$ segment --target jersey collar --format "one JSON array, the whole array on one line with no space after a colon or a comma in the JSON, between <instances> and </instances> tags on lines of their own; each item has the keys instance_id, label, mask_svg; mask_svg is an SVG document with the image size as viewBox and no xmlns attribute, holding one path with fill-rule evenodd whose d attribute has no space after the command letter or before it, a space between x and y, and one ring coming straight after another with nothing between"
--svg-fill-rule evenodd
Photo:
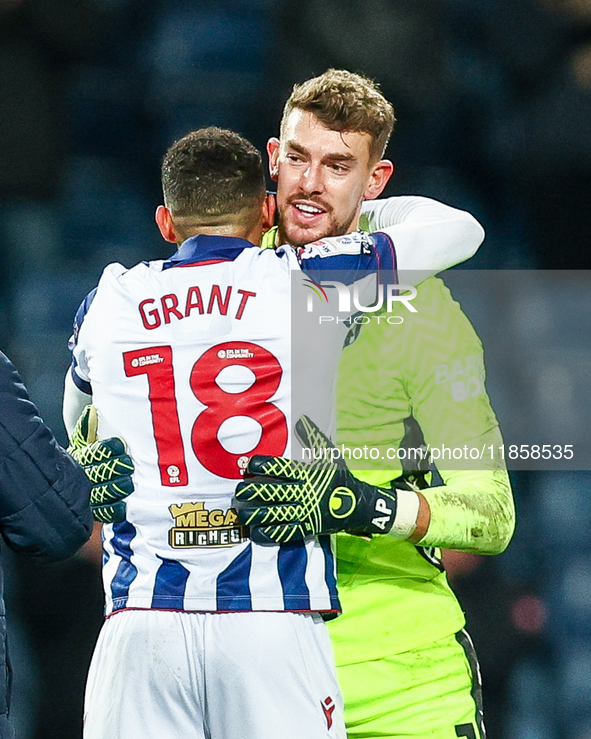
<instances>
[{"instance_id":1,"label":"jersey collar","mask_svg":"<svg viewBox=\"0 0 591 739\"><path fill-rule=\"evenodd\" d=\"M186 240L174 255L164 262L163 269L185 266L196 266L218 262L235 260L246 248L258 248L248 241L240 238L208 235L197 235Z\"/></svg>"}]
</instances>

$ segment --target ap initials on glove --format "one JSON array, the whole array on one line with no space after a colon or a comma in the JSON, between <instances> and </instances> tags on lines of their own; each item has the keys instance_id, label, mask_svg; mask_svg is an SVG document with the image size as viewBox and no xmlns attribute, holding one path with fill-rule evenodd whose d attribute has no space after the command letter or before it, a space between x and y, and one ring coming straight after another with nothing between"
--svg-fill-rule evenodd
<instances>
[{"instance_id":1,"label":"ap initials on glove","mask_svg":"<svg viewBox=\"0 0 591 739\"><path fill-rule=\"evenodd\" d=\"M312 464L280 457L256 455L251 458L247 472L255 476L238 483L235 495L240 523L251 528L251 540L260 543L281 543L300 540L306 537L343 531L359 534L385 534L392 528L397 509L397 495L395 490L385 490L358 480L349 471L345 463L333 451L339 452L330 441L307 416L301 416L294 429L303 447L313 451L313 458L321 458Z\"/></svg>"},{"instance_id":2,"label":"ap initials on glove","mask_svg":"<svg viewBox=\"0 0 591 739\"><path fill-rule=\"evenodd\" d=\"M90 495L90 504L94 519L102 523L113 523L125 520L126 506L124 500L134 489L131 475L135 469L131 458L127 455L125 445L122 439L115 437L97 441L97 414L93 405L89 405L84 408L77 422L67 451L82 467L92 485Z\"/></svg>"}]
</instances>

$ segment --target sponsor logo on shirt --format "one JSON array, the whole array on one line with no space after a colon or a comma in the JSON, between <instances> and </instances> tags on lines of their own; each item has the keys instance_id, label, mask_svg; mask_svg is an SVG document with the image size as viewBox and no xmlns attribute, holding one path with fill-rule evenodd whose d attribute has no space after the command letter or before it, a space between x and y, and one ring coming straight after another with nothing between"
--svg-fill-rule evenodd
<instances>
[{"instance_id":1,"label":"sponsor logo on shirt","mask_svg":"<svg viewBox=\"0 0 591 739\"><path fill-rule=\"evenodd\" d=\"M179 548L227 547L238 544L248 539L248 531L238 523L238 516L235 508L207 510L203 502L191 503L173 504L168 508L175 521L175 525L169 532L169 543L172 548Z\"/></svg>"},{"instance_id":2,"label":"sponsor logo on shirt","mask_svg":"<svg viewBox=\"0 0 591 739\"><path fill-rule=\"evenodd\" d=\"M240 348L238 349L233 349L229 348L224 350L219 350L217 353L218 358L223 359L246 359L254 357L254 353L247 349Z\"/></svg>"},{"instance_id":3,"label":"sponsor logo on shirt","mask_svg":"<svg viewBox=\"0 0 591 739\"><path fill-rule=\"evenodd\" d=\"M140 367L156 364L164 362L164 358L159 354L151 354L133 358L131 361L131 366L135 368Z\"/></svg>"},{"instance_id":4,"label":"sponsor logo on shirt","mask_svg":"<svg viewBox=\"0 0 591 739\"><path fill-rule=\"evenodd\" d=\"M436 384L449 384L453 402L460 402L470 398L485 394L485 373L483 361L481 355L472 355L454 360L446 364L436 365L434 372Z\"/></svg>"}]
</instances>

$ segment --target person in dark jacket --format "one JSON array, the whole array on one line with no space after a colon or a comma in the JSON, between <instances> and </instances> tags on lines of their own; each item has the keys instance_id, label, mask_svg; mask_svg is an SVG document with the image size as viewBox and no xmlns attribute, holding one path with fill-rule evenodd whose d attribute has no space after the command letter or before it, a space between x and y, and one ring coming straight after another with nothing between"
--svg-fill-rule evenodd
<instances>
[{"instance_id":1,"label":"person in dark jacket","mask_svg":"<svg viewBox=\"0 0 591 739\"><path fill-rule=\"evenodd\" d=\"M91 533L93 521L89 500L91 484L84 471L56 441L52 433L40 418L36 407L30 400L25 387L15 368L6 356L0 352L0 532L6 544L15 552L30 555L38 560L51 561L64 559L75 553L88 539ZM3 595L3 577L0 569L0 739L13 739L14 735L9 719L10 676L6 652L6 625Z\"/></svg>"}]
</instances>

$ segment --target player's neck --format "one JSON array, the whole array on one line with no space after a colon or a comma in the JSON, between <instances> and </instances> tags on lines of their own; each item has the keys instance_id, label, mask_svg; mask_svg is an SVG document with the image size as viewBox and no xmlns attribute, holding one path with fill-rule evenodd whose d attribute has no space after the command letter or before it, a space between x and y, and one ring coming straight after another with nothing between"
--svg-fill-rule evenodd
<instances>
[{"instance_id":1,"label":"player's neck","mask_svg":"<svg viewBox=\"0 0 591 739\"><path fill-rule=\"evenodd\" d=\"M220 224L209 226L201 226L179 236L183 236L183 241L191 237L201 235L228 237L237 238L249 241L255 245L259 243L260 239L260 235L257 229L252 229L234 224Z\"/></svg>"},{"instance_id":2,"label":"player's neck","mask_svg":"<svg viewBox=\"0 0 591 739\"><path fill-rule=\"evenodd\" d=\"M237 227L235 224L219 224L221 225L203 226L199 226L181 235L185 238L201 235L226 236L240 238L245 238L246 229Z\"/></svg>"}]
</instances>

